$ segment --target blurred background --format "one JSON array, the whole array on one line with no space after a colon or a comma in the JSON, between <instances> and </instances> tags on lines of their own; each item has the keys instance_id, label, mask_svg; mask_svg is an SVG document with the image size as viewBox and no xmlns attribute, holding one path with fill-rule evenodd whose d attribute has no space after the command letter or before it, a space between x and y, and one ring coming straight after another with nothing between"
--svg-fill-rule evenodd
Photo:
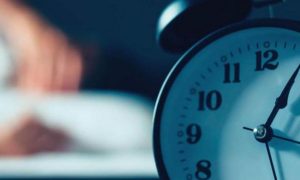
<instances>
[{"instance_id":1,"label":"blurred background","mask_svg":"<svg viewBox=\"0 0 300 180\"><path fill-rule=\"evenodd\" d=\"M108 64L109 70L104 77L97 77L100 73L93 74L92 78L87 80L84 88L120 89L132 92L136 92L147 96L154 100L159 90L160 86L168 72L178 57L167 53L160 49L156 42L156 28L158 19L164 8L172 1L170 0L117 0L113 1L105 0L86 0L88 1L78 0L71 1L65 0L49 0L43 1L35 0L25 1L49 22L64 32L69 38L78 43L85 48L91 48L97 51L99 59L106 60Z\"/></svg>"},{"instance_id":2,"label":"blurred background","mask_svg":"<svg viewBox=\"0 0 300 180\"><path fill-rule=\"evenodd\" d=\"M172 1L167 0L44 0L1 0L0 6L0 100L0 177L80 177L127 178L158 178L154 162L151 145L152 137L152 114L155 101L162 83L168 72L179 56L165 53L158 46L156 42L156 24L162 10Z\"/></svg>"}]
</instances>

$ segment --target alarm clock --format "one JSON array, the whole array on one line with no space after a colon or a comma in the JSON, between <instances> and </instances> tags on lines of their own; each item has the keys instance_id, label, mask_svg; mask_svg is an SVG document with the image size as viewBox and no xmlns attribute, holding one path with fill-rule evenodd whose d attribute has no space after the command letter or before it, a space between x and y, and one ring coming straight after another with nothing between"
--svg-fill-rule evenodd
<instances>
[{"instance_id":1,"label":"alarm clock","mask_svg":"<svg viewBox=\"0 0 300 180\"><path fill-rule=\"evenodd\" d=\"M277 1L269 0L187 0L173 2L162 14L159 24L159 41L162 47L172 52L185 52L172 69L164 82L157 100L154 115L153 145L156 163L160 178L164 180L259 180L294 180L299 178L300 154L300 22L294 19L285 17L289 12L285 12L287 6L294 9L293 13L298 15L296 5L300 6L298 0ZM285 15L277 17L277 13ZM252 18L256 15L261 18Z\"/></svg>"}]
</instances>

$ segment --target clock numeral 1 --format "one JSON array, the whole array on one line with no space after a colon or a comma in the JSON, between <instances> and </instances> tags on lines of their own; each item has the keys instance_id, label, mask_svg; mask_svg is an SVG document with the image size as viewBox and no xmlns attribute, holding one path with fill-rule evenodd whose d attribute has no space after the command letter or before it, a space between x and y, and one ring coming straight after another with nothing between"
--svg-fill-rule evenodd
<instances>
[{"instance_id":1,"label":"clock numeral 1","mask_svg":"<svg viewBox=\"0 0 300 180\"><path fill-rule=\"evenodd\" d=\"M200 111L204 111L205 109L214 110L218 110L222 103L222 97L220 92L215 90L214 90L212 91L211 91L206 94L205 91L200 91L198 95L199 95L199 99L198 110Z\"/></svg>"},{"instance_id":2,"label":"clock numeral 1","mask_svg":"<svg viewBox=\"0 0 300 180\"><path fill-rule=\"evenodd\" d=\"M211 175L211 171L210 169L211 165L210 161L206 160L202 160L198 162L196 166L196 170L195 175L196 179L201 180L205 180L210 179Z\"/></svg>"},{"instance_id":3,"label":"clock numeral 1","mask_svg":"<svg viewBox=\"0 0 300 180\"><path fill-rule=\"evenodd\" d=\"M202 135L202 132L200 126L197 124L191 124L187 127L186 131L187 137L187 143L192 144L196 144L200 139Z\"/></svg>"},{"instance_id":4,"label":"clock numeral 1","mask_svg":"<svg viewBox=\"0 0 300 180\"><path fill-rule=\"evenodd\" d=\"M233 69L231 70L231 65L230 63L226 63L224 66L224 81L222 82L227 83L239 83L240 81L240 63L237 63L233 64ZM233 72L233 80L231 80L231 72L232 70Z\"/></svg>"},{"instance_id":5,"label":"clock numeral 1","mask_svg":"<svg viewBox=\"0 0 300 180\"><path fill-rule=\"evenodd\" d=\"M262 71L266 69L273 70L275 70L278 66L279 64L280 63L275 61L279 59L278 58L279 56L277 51L275 50L268 50L264 52L260 51L257 51L256 54L256 67L255 71ZM263 60L265 60L265 61L263 64Z\"/></svg>"}]
</instances>

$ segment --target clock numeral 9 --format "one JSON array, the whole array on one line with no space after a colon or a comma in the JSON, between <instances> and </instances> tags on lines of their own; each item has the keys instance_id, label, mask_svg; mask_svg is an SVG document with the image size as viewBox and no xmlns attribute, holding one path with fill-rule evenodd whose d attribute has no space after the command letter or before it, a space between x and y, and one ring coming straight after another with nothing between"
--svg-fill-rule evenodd
<instances>
[{"instance_id":1,"label":"clock numeral 9","mask_svg":"<svg viewBox=\"0 0 300 180\"><path fill-rule=\"evenodd\" d=\"M214 90L207 93L207 95L204 91L200 91L198 95L199 95L199 99L198 108L199 111L204 111L206 109L212 110L216 110L219 109L222 103L222 97L220 92L216 90Z\"/></svg>"},{"instance_id":2,"label":"clock numeral 9","mask_svg":"<svg viewBox=\"0 0 300 180\"><path fill-rule=\"evenodd\" d=\"M230 63L226 63L224 66L224 81L222 82L227 83L239 83L240 81L240 63L237 63L233 64L233 80L231 80L231 65Z\"/></svg>"},{"instance_id":3,"label":"clock numeral 9","mask_svg":"<svg viewBox=\"0 0 300 180\"><path fill-rule=\"evenodd\" d=\"M201 180L205 180L210 179L211 175L211 173L210 169L211 165L210 161L206 160L202 160L197 163L196 168L197 169L195 175L196 179Z\"/></svg>"},{"instance_id":4,"label":"clock numeral 9","mask_svg":"<svg viewBox=\"0 0 300 180\"><path fill-rule=\"evenodd\" d=\"M196 144L200 139L202 135L202 132L200 126L196 124L191 124L187 127L186 131L187 137L187 143L192 144Z\"/></svg>"},{"instance_id":5,"label":"clock numeral 9","mask_svg":"<svg viewBox=\"0 0 300 180\"><path fill-rule=\"evenodd\" d=\"M262 71L266 69L273 70L274 70L278 67L279 63L280 62L276 62L279 56L277 51L275 50L268 50L264 52L261 51L257 51L256 54L256 67L255 71ZM264 62L263 64L263 60L267 60Z\"/></svg>"}]
</instances>

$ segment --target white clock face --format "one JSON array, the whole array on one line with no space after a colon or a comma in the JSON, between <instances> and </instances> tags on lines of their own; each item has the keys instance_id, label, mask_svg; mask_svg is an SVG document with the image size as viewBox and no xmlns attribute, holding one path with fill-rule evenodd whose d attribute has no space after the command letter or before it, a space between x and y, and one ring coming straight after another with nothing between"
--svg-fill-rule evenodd
<instances>
[{"instance_id":1,"label":"white clock face","mask_svg":"<svg viewBox=\"0 0 300 180\"><path fill-rule=\"evenodd\" d=\"M277 137L281 137L300 142L300 72L298 75L297 69L300 63L300 33L294 30L271 25L267 27L258 26L242 29L214 37L199 44L190 52L186 54L182 61L175 67L166 82L158 103L155 117L154 142L157 163L160 174L163 178L175 180L197 180L201 179L226 180L240 179L247 180L257 179L266 180L278 179L293 180L299 178L300 156L300 144ZM288 104L276 113L269 128L273 129L273 136L260 142L252 130L261 125L265 125L280 95L294 72L295 78L288 94Z\"/></svg>"}]
</instances>

